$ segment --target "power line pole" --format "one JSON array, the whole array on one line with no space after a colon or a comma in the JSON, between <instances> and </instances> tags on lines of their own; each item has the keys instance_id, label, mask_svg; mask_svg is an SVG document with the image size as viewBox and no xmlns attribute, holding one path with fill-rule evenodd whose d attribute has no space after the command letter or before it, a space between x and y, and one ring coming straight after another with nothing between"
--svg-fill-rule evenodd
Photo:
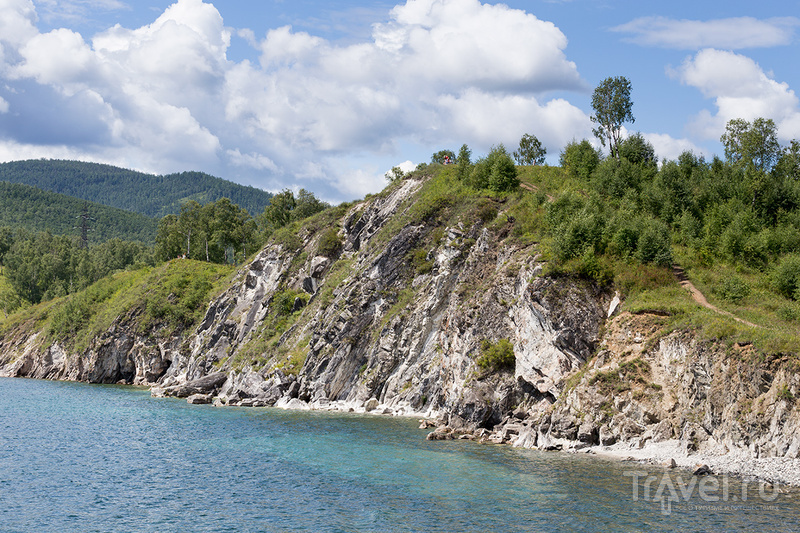
<instances>
[{"instance_id":1,"label":"power line pole","mask_svg":"<svg viewBox=\"0 0 800 533\"><path fill-rule=\"evenodd\" d=\"M88 232L93 230L89 228L89 223L97 220L89 216L89 206L87 201L84 205L82 214L75 218L80 218L80 225L76 227L81 229L81 235L80 248L84 249L88 249Z\"/></svg>"}]
</instances>

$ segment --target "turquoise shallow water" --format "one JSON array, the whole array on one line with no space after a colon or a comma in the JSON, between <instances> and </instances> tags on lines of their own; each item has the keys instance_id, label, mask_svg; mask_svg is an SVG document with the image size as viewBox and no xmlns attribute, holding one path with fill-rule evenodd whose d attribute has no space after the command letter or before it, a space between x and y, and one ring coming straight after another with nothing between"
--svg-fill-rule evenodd
<instances>
[{"instance_id":1,"label":"turquoise shallow water","mask_svg":"<svg viewBox=\"0 0 800 533\"><path fill-rule=\"evenodd\" d=\"M415 420L338 414L194 406L175 399L151 399L146 389L26 380L0 379L0 532L101 532L464 531L468 532L587 531L800 531L800 497L747 488L748 501L744 502L739 481L716 479L721 488L709 491L678 483L677 474L579 455L539 452L461 442L429 442ZM678 496L665 508L665 494Z\"/></svg>"}]
</instances>

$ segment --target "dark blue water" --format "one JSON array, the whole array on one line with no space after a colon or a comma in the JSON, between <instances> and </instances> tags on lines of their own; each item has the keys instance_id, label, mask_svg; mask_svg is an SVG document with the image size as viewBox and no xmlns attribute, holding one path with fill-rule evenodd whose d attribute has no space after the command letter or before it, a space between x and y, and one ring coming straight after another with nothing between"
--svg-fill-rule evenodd
<instances>
[{"instance_id":1,"label":"dark blue water","mask_svg":"<svg viewBox=\"0 0 800 533\"><path fill-rule=\"evenodd\" d=\"M421 531L721 531L725 530L800 531L800 502L795 494L765 493L767 500L752 486L747 502L734 502L742 486L735 481L711 503L695 486L666 508L654 494L658 484L676 486L663 470L643 470L637 465L566 454L546 453L462 442L429 442L415 420L336 414L193 406L175 399L152 399L146 390L69 383L0 379L0 532L80 532ZM643 492L648 478L651 491L646 499Z\"/></svg>"}]
</instances>

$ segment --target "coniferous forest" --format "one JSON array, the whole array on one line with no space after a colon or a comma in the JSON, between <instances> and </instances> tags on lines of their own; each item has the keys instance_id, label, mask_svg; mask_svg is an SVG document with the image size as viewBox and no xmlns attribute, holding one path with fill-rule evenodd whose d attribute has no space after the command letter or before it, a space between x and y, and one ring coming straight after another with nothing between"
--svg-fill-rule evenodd
<instances>
[{"instance_id":1,"label":"coniferous forest","mask_svg":"<svg viewBox=\"0 0 800 533\"><path fill-rule=\"evenodd\" d=\"M35 160L17 161L0 164L0 181L30 185L46 190L158 218L170 213L177 214L185 202L193 200L203 204L225 197L246 210L253 216L260 214L268 204L271 194L255 187L244 186L200 172L186 172L164 175L153 175L102 164L73 161L39 159Z\"/></svg>"}]
</instances>

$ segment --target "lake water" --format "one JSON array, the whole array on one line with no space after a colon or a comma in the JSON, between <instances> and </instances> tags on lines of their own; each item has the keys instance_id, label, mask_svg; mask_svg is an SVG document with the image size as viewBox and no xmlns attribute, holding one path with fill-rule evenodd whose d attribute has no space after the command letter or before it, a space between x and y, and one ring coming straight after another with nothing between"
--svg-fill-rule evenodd
<instances>
[{"instance_id":1,"label":"lake water","mask_svg":"<svg viewBox=\"0 0 800 533\"><path fill-rule=\"evenodd\" d=\"M417 421L385 417L259 409L194 406L177 399L151 399L146 389L0 378L0 532L318 532L416 531L511 532L546 531L800 531L800 498L796 492L781 495L769 488L725 478L702 478L703 485L692 484L690 475L576 454L547 453L459 441L428 442Z\"/></svg>"}]
</instances>

